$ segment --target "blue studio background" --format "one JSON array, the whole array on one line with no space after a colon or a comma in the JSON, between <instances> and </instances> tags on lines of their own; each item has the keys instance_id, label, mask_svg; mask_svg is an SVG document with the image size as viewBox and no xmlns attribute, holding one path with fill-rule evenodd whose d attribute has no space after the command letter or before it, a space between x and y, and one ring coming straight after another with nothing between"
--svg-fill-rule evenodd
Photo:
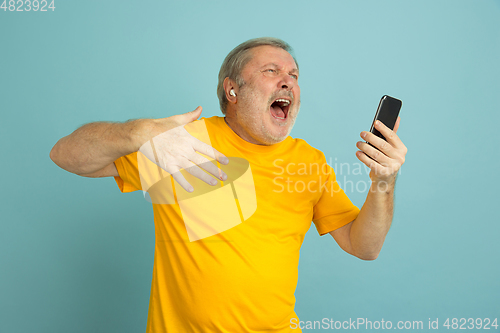
<instances>
[{"instance_id":1,"label":"blue studio background","mask_svg":"<svg viewBox=\"0 0 500 333\"><path fill-rule=\"evenodd\" d=\"M151 204L143 199L142 193L121 194L112 178L90 179L73 175L57 167L49 158L49 150L61 138L85 123L102 120L123 121L134 118L158 118L191 111L199 105L204 106L203 116L220 115L216 94L217 74L225 55L238 44L253 37L268 36L280 37L292 45L301 69L302 109L291 135L302 138L324 152L353 202L360 207L365 200L367 176L339 166L357 164L355 153L360 131L368 129L381 96L387 94L403 100L399 135L410 151L398 179L395 219L378 260L365 262L344 253L329 235L319 237L313 224L304 241L300 259L296 311L303 322L329 318L342 321L364 318L373 321L422 321L427 332L429 319L439 319L440 331L446 318L500 318L500 292L498 194L498 128L500 121L500 1L244 1L56 1L54 12L13 12L0 10L0 140L2 148L0 208L0 332L145 332L154 253L154 228Z\"/></svg>"}]
</instances>

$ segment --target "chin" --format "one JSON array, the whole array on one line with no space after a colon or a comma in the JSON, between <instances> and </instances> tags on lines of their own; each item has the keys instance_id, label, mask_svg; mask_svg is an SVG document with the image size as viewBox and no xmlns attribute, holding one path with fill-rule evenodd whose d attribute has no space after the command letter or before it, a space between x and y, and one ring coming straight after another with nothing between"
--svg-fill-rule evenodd
<instances>
[{"instance_id":1,"label":"chin","mask_svg":"<svg viewBox=\"0 0 500 333\"><path fill-rule=\"evenodd\" d=\"M262 129L263 131L263 136L262 141L267 145L275 144L281 142L286 139L289 135L290 131L291 133L292 126L289 127L288 130L284 131L268 130L264 125Z\"/></svg>"}]
</instances>

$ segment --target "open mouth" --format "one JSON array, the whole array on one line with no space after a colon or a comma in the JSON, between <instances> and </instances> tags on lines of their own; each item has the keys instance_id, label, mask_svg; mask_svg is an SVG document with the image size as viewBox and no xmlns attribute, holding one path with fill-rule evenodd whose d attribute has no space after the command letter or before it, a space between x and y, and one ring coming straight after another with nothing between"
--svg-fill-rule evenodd
<instances>
[{"instance_id":1,"label":"open mouth","mask_svg":"<svg viewBox=\"0 0 500 333\"><path fill-rule=\"evenodd\" d=\"M287 118L291 102L289 99L285 98L278 98L272 103L270 107L270 111L273 116L273 117L278 119L283 120Z\"/></svg>"}]
</instances>

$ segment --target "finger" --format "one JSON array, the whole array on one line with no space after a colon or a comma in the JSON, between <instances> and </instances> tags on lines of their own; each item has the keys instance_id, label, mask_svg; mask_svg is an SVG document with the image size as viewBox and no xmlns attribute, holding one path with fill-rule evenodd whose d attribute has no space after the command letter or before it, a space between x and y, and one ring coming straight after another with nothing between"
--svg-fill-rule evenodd
<instances>
[{"instance_id":1,"label":"finger","mask_svg":"<svg viewBox=\"0 0 500 333\"><path fill-rule=\"evenodd\" d=\"M229 162L228 158L223 154L221 153L211 146L197 139L194 143L193 146L195 150L209 157L218 161L222 164L227 165Z\"/></svg>"},{"instance_id":2,"label":"finger","mask_svg":"<svg viewBox=\"0 0 500 333\"><path fill-rule=\"evenodd\" d=\"M386 141L383 139L370 132L365 131L361 133L361 137L368 143L386 155L390 157L394 157L394 147Z\"/></svg>"},{"instance_id":3,"label":"finger","mask_svg":"<svg viewBox=\"0 0 500 333\"><path fill-rule=\"evenodd\" d=\"M198 155L195 151L191 156L189 156L190 161L197 165L201 168L205 170L216 177L222 180L226 180L227 179L227 175L215 165L215 164L199 154Z\"/></svg>"},{"instance_id":4,"label":"finger","mask_svg":"<svg viewBox=\"0 0 500 333\"><path fill-rule=\"evenodd\" d=\"M195 190L194 189L191 184L187 181L180 171L181 170L177 167L173 168L174 167L169 168L165 168L165 170L171 174L174 179L182 188L188 192L192 192Z\"/></svg>"},{"instance_id":5,"label":"finger","mask_svg":"<svg viewBox=\"0 0 500 333\"><path fill-rule=\"evenodd\" d=\"M398 116L393 130L395 134L396 132L397 134L398 127L399 129L400 121L400 117Z\"/></svg>"},{"instance_id":6,"label":"finger","mask_svg":"<svg viewBox=\"0 0 500 333\"><path fill-rule=\"evenodd\" d=\"M378 119L375 123L375 127L386 139L388 143L397 148L401 147L402 143L398 136L396 135L394 131L390 129L384 124L380 121Z\"/></svg>"},{"instance_id":7,"label":"finger","mask_svg":"<svg viewBox=\"0 0 500 333\"><path fill-rule=\"evenodd\" d=\"M368 156L382 165L386 165L390 163L391 162L389 157L379 150L377 149L373 146L365 142L358 141L356 145L358 149L359 149Z\"/></svg>"},{"instance_id":8,"label":"finger","mask_svg":"<svg viewBox=\"0 0 500 333\"><path fill-rule=\"evenodd\" d=\"M377 174L381 173L383 170L383 166L378 163L363 152L361 151L357 151L356 153L356 157L364 164L373 171Z\"/></svg>"},{"instance_id":9,"label":"finger","mask_svg":"<svg viewBox=\"0 0 500 333\"><path fill-rule=\"evenodd\" d=\"M184 169L192 175L197 178L198 178L208 184L213 186L217 185L218 181L205 172L198 166L188 161L185 161L187 162L183 165L183 169ZM213 165L213 163L209 162L208 163Z\"/></svg>"}]
</instances>

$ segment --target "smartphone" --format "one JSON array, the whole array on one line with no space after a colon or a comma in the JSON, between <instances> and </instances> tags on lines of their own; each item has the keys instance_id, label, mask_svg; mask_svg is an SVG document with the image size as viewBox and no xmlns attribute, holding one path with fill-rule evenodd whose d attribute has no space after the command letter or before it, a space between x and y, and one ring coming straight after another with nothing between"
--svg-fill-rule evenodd
<instances>
[{"instance_id":1,"label":"smartphone","mask_svg":"<svg viewBox=\"0 0 500 333\"><path fill-rule=\"evenodd\" d=\"M374 119L370 128L370 132L383 139L387 141L383 135L379 131L374 128L375 122L377 120L379 120L392 130L394 127L402 105L402 101L398 99L391 97L385 94L381 99Z\"/></svg>"}]
</instances>

